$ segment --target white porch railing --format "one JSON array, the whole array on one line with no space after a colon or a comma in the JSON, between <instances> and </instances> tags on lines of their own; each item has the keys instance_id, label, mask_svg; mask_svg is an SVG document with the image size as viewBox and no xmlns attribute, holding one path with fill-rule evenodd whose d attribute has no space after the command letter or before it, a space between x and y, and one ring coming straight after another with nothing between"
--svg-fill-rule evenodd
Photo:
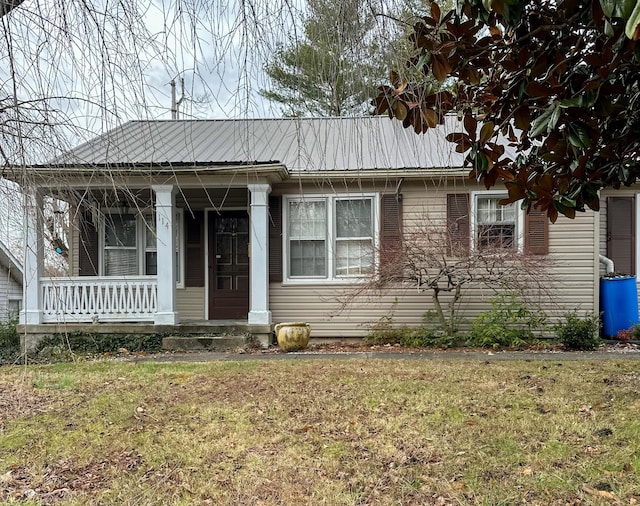
<instances>
[{"instance_id":1,"label":"white porch railing","mask_svg":"<svg viewBox=\"0 0 640 506\"><path fill-rule=\"evenodd\" d=\"M97 277L84 276L67 278L41 278L42 302L42 323L65 322L85 322L118 321L128 322L153 321L157 308L157 280L155 276Z\"/></svg>"}]
</instances>

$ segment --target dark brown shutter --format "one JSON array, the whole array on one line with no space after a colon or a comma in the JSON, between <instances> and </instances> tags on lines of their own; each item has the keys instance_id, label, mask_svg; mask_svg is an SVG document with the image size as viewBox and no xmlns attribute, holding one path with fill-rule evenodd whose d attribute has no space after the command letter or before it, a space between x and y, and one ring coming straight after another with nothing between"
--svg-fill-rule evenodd
<instances>
[{"instance_id":1,"label":"dark brown shutter","mask_svg":"<svg viewBox=\"0 0 640 506\"><path fill-rule=\"evenodd\" d=\"M380 229L380 265L383 266L388 263L395 262L397 255L401 254L403 234L402 229L403 225L402 206L402 194L383 194L381 197L381 210L380 214L381 218Z\"/></svg>"},{"instance_id":2,"label":"dark brown shutter","mask_svg":"<svg viewBox=\"0 0 640 506\"><path fill-rule=\"evenodd\" d=\"M269 230L269 281L276 283L282 282L283 278L283 270L282 266L283 262L282 239L282 197L278 196L269 196L269 213L270 217Z\"/></svg>"},{"instance_id":3,"label":"dark brown shutter","mask_svg":"<svg viewBox=\"0 0 640 506\"><path fill-rule=\"evenodd\" d=\"M205 283L204 234L204 211L195 211L192 213L186 213L185 220L185 287L203 287Z\"/></svg>"},{"instance_id":4,"label":"dark brown shutter","mask_svg":"<svg viewBox=\"0 0 640 506\"><path fill-rule=\"evenodd\" d=\"M79 276L97 276L99 271L98 267L99 251L99 241L97 228L92 219L92 212L89 210L80 211L80 219L79 223L80 231L79 258Z\"/></svg>"},{"instance_id":5,"label":"dark brown shutter","mask_svg":"<svg viewBox=\"0 0 640 506\"><path fill-rule=\"evenodd\" d=\"M549 244L548 235L549 225L549 221L545 212L532 208L525 216L525 240L524 249L526 254L539 255L544 255L548 254Z\"/></svg>"},{"instance_id":6,"label":"dark brown shutter","mask_svg":"<svg viewBox=\"0 0 640 506\"><path fill-rule=\"evenodd\" d=\"M453 255L465 254L469 251L470 243L470 205L469 194L447 194L447 226L450 239L450 248L447 254L455 254Z\"/></svg>"},{"instance_id":7,"label":"dark brown shutter","mask_svg":"<svg viewBox=\"0 0 640 506\"><path fill-rule=\"evenodd\" d=\"M607 257L613 260L615 272L622 274L635 275L635 203L633 197L609 197L607 200Z\"/></svg>"}]
</instances>

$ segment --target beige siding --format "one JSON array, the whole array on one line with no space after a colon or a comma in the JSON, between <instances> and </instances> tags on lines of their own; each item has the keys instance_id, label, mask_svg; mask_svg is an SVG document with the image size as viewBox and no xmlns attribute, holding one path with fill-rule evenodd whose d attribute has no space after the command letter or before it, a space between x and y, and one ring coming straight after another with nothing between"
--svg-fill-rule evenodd
<instances>
[{"instance_id":1,"label":"beige siding","mask_svg":"<svg viewBox=\"0 0 640 506\"><path fill-rule=\"evenodd\" d=\"M342 312L340 300L354 288L342 285L290 285L284 284L270 284L270 304L274 321L306 321L311 323L314 337L356 337L365 335L368 326L386 316L391 316L396 324L417 325L421 323L425 313L433 308L429 292L420 293L416 288L390 290L382 297L361 299L351 304ZM587 312L597 311L597 254L593 247L599 242L596 237L597 215L592 212L580 213L573 221L562 217L549 227L549 296L545 296L542 301L544 309L554 319L571 308ZM446 194L479 190L483 188L460 181L449 182L443 180L434 182L406 183L402 185L405 232L431 219L436 223L446 218ZM487 288L466 291L461 304L463 327L468 325L479 312L487 309L493 292Z\"/></svg>"},{"instance_id":2,"label":"beige siding","mask_svg":"<svg viewBox=\"0 0 640 506\"><path fill-rule=\"evenodd\" d=\"M205 287L189 287L176 290L176 307L182 322L189 321L199 321L205 319Z\"/></svg>"}]
</instances>

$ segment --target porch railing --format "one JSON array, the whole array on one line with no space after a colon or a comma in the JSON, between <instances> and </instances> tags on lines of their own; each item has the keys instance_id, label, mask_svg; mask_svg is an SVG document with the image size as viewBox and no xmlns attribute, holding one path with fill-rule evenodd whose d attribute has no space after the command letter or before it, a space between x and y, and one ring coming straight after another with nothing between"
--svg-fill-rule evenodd
<instances>
[{"instance_id":1,"label":"porch railing","mask_svg":"<svg viewBox=\"0 0 640 506\"><path fill-rule=\"evenodd\" d=\"M112 321L134 322L139 321L153 321L157 306L157 281L155 276L99 277L89 277L84 276L67 278L44 278L40 280L42 292L43 323L60 322L89 322Z\"/></svg>"}]
</instances>

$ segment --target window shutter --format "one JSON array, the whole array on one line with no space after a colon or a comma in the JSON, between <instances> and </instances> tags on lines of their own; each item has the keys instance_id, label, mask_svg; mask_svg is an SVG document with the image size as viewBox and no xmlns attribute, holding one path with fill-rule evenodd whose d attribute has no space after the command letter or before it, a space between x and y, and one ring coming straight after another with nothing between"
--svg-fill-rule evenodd
<instances>
[{"instance_id":1,"label":"window shutter","mask_svg":"<svg viewBox=\"0 0 640 506\"><path fill-rule=\"evenodd\" d=\"M205 283L204 258L204 211L194 211L193 214L187 212L185 219L185 287L203 287Z\"/></svg>"},{"instance_id":2,"label":"window shutter","mask_svg":"<svg viewBox=\"0 0 640 506\"><path fill-rule=\"evenodd\" d=\"M544 255L548 254L549 245L548 234L549 227L548 220L546 213L538 209L531 208L529 212L525 216L525 237L524 250L526 254L539 255Z\"/></svg>"},{"instance_id":3,"label":"window shutter","mask_svg":"<svg viewBox=\"0 0 640 506\"><path fill-rule=\"evenodd\" d=\"M276 283L282 282L283 278L283 271L282 266L283 262L282 241L282 197L278 196L269 196L269 212L270 216L269 231L269 281Z\"/></svg>"},{"instance_id":4,"label":"window shutter","mask_svg":"<svg viewBox=\"0 0 640 506\"><path fill-rule=\"evenodd\" d=\"M403 234L402 194L383 194L381 197L381 210L380 214L381 218L380 229L380 266L393 262L396 256L401 253Z\"/></svg>"},{"instance_id":5,"label":"window shutter","mask_svg":"<svg viewBox=\"0 0 640 506\"><path fill-rule=\"evenodd\" d=\"M80 212L80 233L79 256L78 264L80 276L97 276L99 271L98 267L99 251L99 241L97 228L93 222L91 210L85 210Z\"/></svg>"},{"instance_id":6,"label":"window shutter","mask_svg":"<svg viewBox=\"0 0 640 506\"><path fill-rule=\"evenodd\" d=\"M450 249L447 254L455 254L460 252L467 253L470 247L470 205L469 194L447 194L447 225L450 241Z\"/></svg>"},{"instance_id":7,"label":"window shutter","mask_svg":"<svg viewBox=\"0 0 640 506\"><path fill-rule=\"evenodd\" d=\"M607 256L614 261L614 268L617 273L632 275L636 274L635 263L635 206L634 197L609 197L607 200Z\"/></svg>"}]
</instances>

